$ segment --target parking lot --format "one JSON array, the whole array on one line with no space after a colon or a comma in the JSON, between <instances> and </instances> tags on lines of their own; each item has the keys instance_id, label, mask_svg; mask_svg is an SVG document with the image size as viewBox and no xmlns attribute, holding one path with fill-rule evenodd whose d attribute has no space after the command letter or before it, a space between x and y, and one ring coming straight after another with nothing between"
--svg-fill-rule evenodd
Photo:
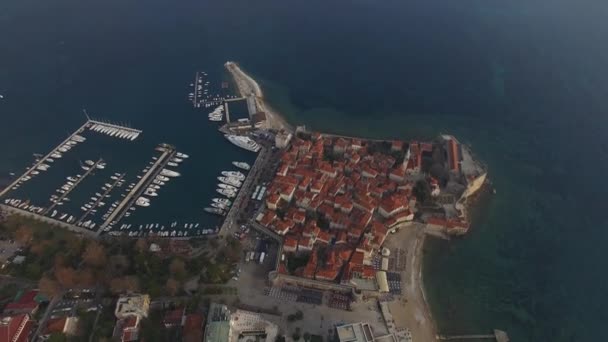
<instances>
[{"instance_id":1,"label":"parking lot","mask_svg":"<svg viewBox=\"0 0 608 342\"><path fill-rule=\"evenodd\" d=\"M389 290L390 293L396 295L401 295L402 291L401 286L402 286L401 281L401 275L400 273L392 272L387 272L387 278L388 282Z\"/></svg>"},{"instance_id":2,"label":"parking lot","mask_svg":"<svg viewBox=\"0 0 608 342\"><path fill-rule=\"evenodd\" d=\"M346 310L350 310L350 308L352 300L349 296L343 294L337 293L331 293L329 301L328 306L337 309Z\"/></svg>"},{"instance_id":3,"label":"parking lot","mask_svg":"<svg viewBox=\"0 0 608 342\"><path fill-rule=\"evenodd\" d=\"M79 309L87 311L98 310L95 299L95 293L91 290L85 289L83 290L68 291L58 303L53 308L51 314L51 318L54 318L66 316L72 316L76 314Z\"/></svg>"}]
</instances>

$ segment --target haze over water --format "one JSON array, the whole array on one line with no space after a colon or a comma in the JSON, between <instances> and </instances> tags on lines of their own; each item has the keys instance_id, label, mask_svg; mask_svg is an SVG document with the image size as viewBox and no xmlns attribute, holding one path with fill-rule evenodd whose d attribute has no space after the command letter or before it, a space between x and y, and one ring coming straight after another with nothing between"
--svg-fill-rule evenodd
<instances>
[{"instance_id":1,"label":"haze over water","mask_svg":"<svg viewBox=\"0 0 608 342\"><path fill-rule=\"evenodd\" d=\"M195 70L206 70L219 81L225 60L236 60L262 82L270 102L296 124L302 123L319 130L374 137L401 138L430 138L441 132L451 132L470 145L487 164L497 194L483 197L470 236L449 243L433 241L427 247L425 278L434 314L443 333L482 332L495 328L507 330L513 341L603 341L601 330L608 315L605 245L608 240L605 194L608 165L608 143L605 132L608 115L608 51L606 47L608 4L604 1L571 2L561 1L440 1L428 2L380 1L308 2L227 0L223 1L124 1L28 0L0 2L0 93L6 96L0 103L0 173L21 169L31 161L31 153L45 151L82 123L82 107L103 118L126 122L144 130L143 153L150 153L157 142L170 142L192 157L180 171L185 175L169 189L173 196L157 204L173 216L199 210L213 192L216 174L243 153L223 141L206 119L206 113L194 111L186 101L187 87Z\"/></svg>"}]
</instances>

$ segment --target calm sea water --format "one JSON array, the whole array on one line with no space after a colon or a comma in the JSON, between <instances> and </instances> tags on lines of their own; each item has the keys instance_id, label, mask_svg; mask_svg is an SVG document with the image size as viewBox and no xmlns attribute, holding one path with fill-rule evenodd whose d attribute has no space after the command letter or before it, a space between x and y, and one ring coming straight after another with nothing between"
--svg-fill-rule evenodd
<instances>
[{"instance_id":1,"label":"calm sea water","mask_svg":"<svg viewBox=\"0 0 608 342\"><path fill-rule=\"evenodd\" d=\"M495 327L507 330L514 341L604 341L601 328L608 317L604 251L608 236L605 202L608 146L605 130L608 120L608 51L606 47L608 3L599 0L580 2L552 1L368 1L308 2L226 0L222 1L126 1L26 0L0 2L0 93L6 96L0 103L0 173L23 168L34 151L43 151L82 122L81 107L104 118L131 123L144 131L138 154L143 161L150 157L155 143L169 141L193 157L180 169L184 176L170 186L155 205L155 219L201 218L200 209L213 192L215 176L233 159L253 157L223 142L204 114L191 109L184 99L194 70L207 70L220 81L223 61L236 60L261 81L272 103L294 122L320 130L377 137L420 138L452 131L488 164L497 193L483 198L471 235L449 243L432 241L427 247L425 276L433 310L443 333L487 331Z\"/></svg>"}]
</instances>

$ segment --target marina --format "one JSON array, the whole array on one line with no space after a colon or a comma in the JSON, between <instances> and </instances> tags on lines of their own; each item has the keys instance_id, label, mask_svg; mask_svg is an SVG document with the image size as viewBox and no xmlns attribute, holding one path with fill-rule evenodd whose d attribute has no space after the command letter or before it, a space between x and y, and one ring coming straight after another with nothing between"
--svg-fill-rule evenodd
<instances>
[{"instance_id":1,"label":"marina","mask_svg":"<svg viewBox=\"0 0 608 342\"><path fill-rule=\"evenodd\" d=\"M190 84L190 93L187 95L194 108L202 108L200 107L208 108L214 106L224 106L225 101L233 100L237 97L227 94L228 86L226 82L222 82L220 90L220 93L213 94L211 93L209 77L207 73L203 71L199 71L195 73L194 82Z\"/></svg>"},{"instance_id":2,"label":"marina","mask_svg":"<svg viewBox=\"0 0 608 342\"><path fill-rule=\"evenodd\" d=\"M154 162L150 168L146 170L144 174L139 181L129 192L116 208L106 219L98 232L99 235L103 231L107 231L111 230L112 226L118 222L137 201L149 185L154 181L156 176L159 175L167 163L176 155L176 151L174 147L167 144L162 144L156 149L160 150L161 154Z\"/></svg>"},{"instance_id":3,"label":"marina","mask_svg":"<svg viewBox=\"0 0 608 342\"><path fill-rule=\"evenodd\" d=\"M95 170L96 170L98 165L104 161L100 158L90 167L86 171L82 176L77 178L73 185L64 188L68 189L60 193L59 197L55 200L51 199L51 205L45 210L41 213L44 215L48 214L52 210L58 205L63 202L66 197L85 179Z\"/></svg>"},{"instance_id":4,"label":"marina","mask_svg":"<svg viewBox=\"0 0 608 342\"><path fill-rule=\"evenodd\" d=\"M148 216L155 216L155 211L138 214L143 210L154 205L158 200L160 191L174 178L182 175L175 170L190 156L176 151L174 146L166 144L157 145L156 149L160 154L153 156L151 161L139 172L106 170L108 163L101 157L94 161L85 158L92 153L79 150L74 156L69 153L82 143L89 142L108 144L111 137L114 141L133 142L141 136L142 131L128 126L91 118L85 111L87 120L63 141L45 155L35 154L35 160L22 175L14 179L0 194L5 206L16 207L18 214L26 211L31 215L38 215L62 222L75 228L94 232L96 237L106 234L134 237L138 236L181 237L217 234L220 226L233 207L233 202L238 203L239 190L247 184L247 174L251 169L250 160L243 154L244 161L232 161L233 170L224 170L215 175L216 184L215 196L211 195L208 203L198 215L209 216L200 221L186 213L183 221L194 222L178 224L177 220L163 224L162 216L155 219L159 223L138 224L149 220ZM208 75L203 72L196 73L190 98L195 107L215 108L209 115L209 120L230 122L228 103L245 103L246 98L229 95L210 95ZM43 206L38 198L27 198L32 192L20 190L15 198L7 196L12 190L16 190L35 177L39 177L50 169L55 169L51 178L61 177L62 182L47 199L51 202ZM243 131L233 131L234 125L220 130L227 140L242 150L257 153L262 148L256 141L256 136ZM82 171L61 175L67 164L75 162ZM234 124L240 127L255 129L249 122L249 118L236 119ZM249 101L242 111L251 117L255 101ZM126 160L118 157L119 161L110 163L113 168ZM257 191L254 199L262 198L264 191ZM100 157L109 151L98 151ZM227 83L222 83L222 90L227 89ZM214 221L213 216L219 216L219 221ZM115 191L124 185L124 191ZM127 179L127 174L131 174L132 180ZM251 197L250 191L246 196Z\"/></svg>"},{"instance_id":5,"label":"marina","mask_svg":"<svg viewBox=\"0 0 608 342\"><path fill-rule=\"evenodd\" d=\"M175 221L166 226L174 228L164 232L164 226L159 224L147 224L147 229L135 230L122 234L121 230L125 231L125 223L114 233L113 229L124 217L128 217L138 208L149 206L159 196L158 191L169 182L182 174L173 169L190 157L186 154L178 152L173 146L166 144L157 145L156 149L160 154L153 157L148 166L143 168L143 173L137 176L137 181L133 181L121 195L115 191L126 183L126 172L106 171L108 163L100 157L96 160L73 158L69 161L65 160L64 156L79 144L90 140L84 134L88 132L130 142L136 140L143 131L112 123L92 119L87 116L87 120L64 140L45 155L34 154L35 161L22 175L18 176L1 192L2 206L6 211L48 222L61 227L96 237L109 232L114 235L140 236L153 234L160 237L179 237L212 234L216 232L218 228L203 228L200 222L179 224ZM37 205L43 199L25 199L10 197L11 191L17 191L23 183L40 176L59 162L71 164L75 162L79 170L69 175L63 174L64 164L54 171L54 178L61 177L62 181L47 198L48 203L44 205ZM101 208L107 208L106 214L97 213ZM81 184L85 182L89 184L85 189L81 189ZM105 178L92 177L98 174ZM72 196L74 192L78 192L77 196ZM129 226L140 226L130 223Z\"/></svg>"},{"instance_id":6,"label":"marina","mask_svg":"<svg viewBox=\"0 0 608 342\"><path fill-rule=\"evenodd\" d=\"M66 145L68 141L73 141L74 137L85 131L85 130L90 124L90 120L87 120L84 124L70 135L63 141L49 152L48 154L41 158L36 162L20 176L7 186L0 192L0 199L7 194L12 190L16 190L20 183L31 179L31 173L34 171L48 159L52 157L55 158L58 156L61 157L61 154L57 151L61 148Z\"/></svg>"},{"instance_id":7,"label":"marina","mask_svg":"<svg viewBox=\"0 0 608 342\"><path fill-rule=\"evenodd\" d=\"M90 215L95 208L101 207L103 202L109 195L109 193L113 191L120 183L121 185L126 174L124 173L114 177L116 178L110 187L106 187L106 189L98 198L92 197L92 199L95 198L95 202L91 206L91 208L87 208L85 212L76 222L77 225L80 225L84 221L86 217Z\"/></svg>"}]
</instances>

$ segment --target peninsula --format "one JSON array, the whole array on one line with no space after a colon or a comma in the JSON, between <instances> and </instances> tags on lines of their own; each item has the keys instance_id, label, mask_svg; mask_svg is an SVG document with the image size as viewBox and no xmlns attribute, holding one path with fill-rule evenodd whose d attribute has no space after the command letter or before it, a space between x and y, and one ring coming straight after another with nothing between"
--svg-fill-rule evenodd
<instances>
[{"instance_id":1,"label":"peninsula","mask_svg":"<svg viewBox=\"0 0 608 342\"><path fill-rule=\"evenodd\" d=\"M453 136L443 134L431 141L373 140L310 132L300 126L294 131L276 111L269 111L259 85L233 62L227 62L226 67L231 73L242 97L255 96L258 111L266 113L267 128L274 136L274 149L278 155L267 187L265 201L249 224L279 242L276 262L268 280L271 296L288 299L294 291L308 291L310 297L333 308L342 309L349 313L334 314L323 308L307 309L312 317L321 317L323 329L347 320L370 329L376 335L391 336L396 340L434 341L439 337L425 296L422 275L422 251L426 234L446 239L468 233L470 223L467 213L468 201L485 183L487 173L485 167L474 158L469 148L463 145ZM255 302L256 292L249 287L241 300ZM377 312L381 320L368 316L370 311Z\"/></svg>"}]
</instances>

